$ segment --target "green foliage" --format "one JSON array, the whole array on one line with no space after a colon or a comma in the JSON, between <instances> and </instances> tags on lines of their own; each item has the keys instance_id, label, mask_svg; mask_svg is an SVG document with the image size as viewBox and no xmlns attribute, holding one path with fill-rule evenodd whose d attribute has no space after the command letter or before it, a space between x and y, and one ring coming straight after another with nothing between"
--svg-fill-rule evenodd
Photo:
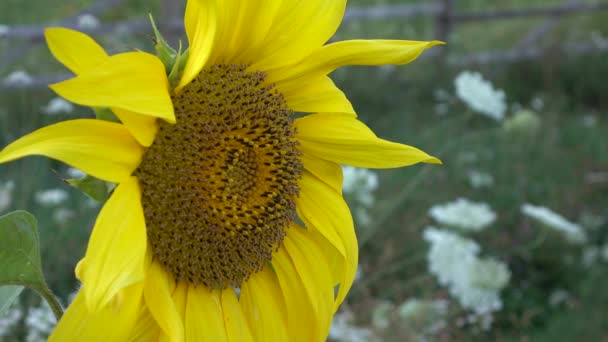
<instances>
[{"instance_id":1,"label":"green foliage","mask_svg":"<svg viewBox=\"0 0 608 342\"><path fill-rule=\"evenodd\" d=\"M108 185L105 181L101 180L87 174L85 177L77 179L69 179L65 180L68 184L78 189L86 194L94 200L100 203L104 203L108 197Z\"/></svg>"}]
</instances>

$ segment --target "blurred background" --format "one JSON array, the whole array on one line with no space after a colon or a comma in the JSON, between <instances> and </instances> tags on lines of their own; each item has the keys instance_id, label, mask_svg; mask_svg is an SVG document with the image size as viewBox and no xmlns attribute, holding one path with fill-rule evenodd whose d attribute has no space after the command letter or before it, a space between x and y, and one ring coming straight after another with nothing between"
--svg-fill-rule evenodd
<instances>
[{"instance_id":1,"label":"blurred background","mask_svg":"<svg viewBox=\"0 0 608 342\"><path fill-rule=\"evenodd\" d=\"M443 159L444 166L420 165L398 170L369 170L344 167L344 192L354 216L360 244L360 269L354 287L334 322L329 339L333 341L608 341L608 186L608 2L580 0L391 0L350 0L345 20L333 40L364 38L442 40L449 44L429 50L416 62L402 67L347 67L331 75L353 103L359 115L380 137L413 145ZM111 53L135 49L153 51L152 32L146 14L152 13L171 42L183 39L181 24L183 2L168 0L1 0L0 5L0 147L40 127L67 119L95 116L91 111L56 98L46 84L70 77L44 46L43 26L68 26L90 33ZM78 286L72 270L83 253L100 204L62 180L84 176L56 161L36 157L0 166L0 216L18 208L30 211L38 218L44 270L51 288L67 303ZM36 295L26 291L18 303L0 317L0 341L44 341L54 325L52 314Z\"/></svg>"}]
</instances>

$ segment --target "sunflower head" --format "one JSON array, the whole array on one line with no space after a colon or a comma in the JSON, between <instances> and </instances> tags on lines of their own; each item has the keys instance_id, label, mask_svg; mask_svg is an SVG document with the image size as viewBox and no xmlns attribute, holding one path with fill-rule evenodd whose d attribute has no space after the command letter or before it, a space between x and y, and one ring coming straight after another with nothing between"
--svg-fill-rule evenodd
<instances>
[{"instance_id":1,"label":"sunflower head","mask_svg":"<svg viewBox=\"0 0 608 342\"><path fill-rule=\"evenodd\" d=\"M247 72L245 65L215 65L205 69L178 93L172 96L177 124L162 123L153 144L146 150L141 163L135 173L142 185L142 203L147 226L148 241L156 258L175 279L214 288L238 287L254 272L260 271L272 258L273 253L279 248L289 226L295 216L295 201L303 168L295 137L292 114L284 98L272 86L264 85L264 72Z\"/></svg>"}]
</instances>

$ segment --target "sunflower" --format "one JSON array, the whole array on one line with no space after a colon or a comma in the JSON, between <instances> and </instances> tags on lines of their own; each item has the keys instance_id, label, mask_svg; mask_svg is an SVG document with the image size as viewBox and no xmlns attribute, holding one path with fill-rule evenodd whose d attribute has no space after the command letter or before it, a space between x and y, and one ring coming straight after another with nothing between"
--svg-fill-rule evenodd
<instances>
[{"instance_id":1,"label":"sunflower","mask_svg":"<svg viewBox=\"0 0 608 342\"><path fill-rule=\"evenodd\" d=\"M172 54L172 64L153 54L137 51L109 55L92 39L83 33L63 28L46 29L46 39L52 54L76 76L50 86L58 95L77 104L112 110L121 123L89 119L71 120L44 127L13 142L0 153L0 163L31 155L41 155L60 160L93 176L118 184L97 219L84 257L75 270L82 287L51 336L51 341L75 340L80 341L323 341L328 333L331 320L353 283L358 261L358 248L350 212L341 195L342 176L340 164L369 168L388 168L440 161L416 148L379 139L358 117L346 97L327 75L343 65L407 64L437 42L382 40L352 40L325 44L339 26L345 10L346 0L279 1L189 0L186 7L185 26L189 44L187 53Z\"/></svg>"}]
</instances>

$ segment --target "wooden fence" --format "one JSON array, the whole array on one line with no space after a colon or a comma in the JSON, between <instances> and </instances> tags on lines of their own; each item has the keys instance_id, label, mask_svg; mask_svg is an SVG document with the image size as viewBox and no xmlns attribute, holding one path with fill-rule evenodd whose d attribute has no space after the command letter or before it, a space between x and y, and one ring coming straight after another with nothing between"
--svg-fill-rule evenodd
<instances>
[{"instance_id":1,"label":"wooden fence","mask_svg":"<svg viewBox=\"0 0 608 342\"><path fill-rule=\"evenodd\" d=\"M450 65L463 66L474 64L503 63L543 57L545 53L542 48L537 47L539 41L556 27L562 17L585 14L589 15L608 10L608 2L599 2L591 3L578 0L566 0L563 4L540 7L530 7L518 9L504 9L479 12L469 12L455 11L455 0L438 0L431 2L413 4L393 5L359 8L349 7L343 21L377 20L426 16L433 20L435 29L434 39L445 41L448 45L425 54L425 57L435 57ZM0 39L9 39L11 48L0 56L0 72L3 73L34 46L44 41L44 28L50 26L63 26L82 30L92 35L123 34L150 34L149 20L144 17L111 23L102 23L94 27L84 28L79 26L78 20L83 15L101 16L106 12L123 4L126 0L99 0L74 16L61 21L44 25L17 25L0 27ZM452 55L448 53L450 37L457 25L483 24L488 21L534 18L544 18L543 22L528 32L510 50L481 52L464 55ZM160 23L163 31L177 36L183 32L183 23L180 14L182 2L173 0L159 0L163 17ZM600 38L589 42L563 45L557 48L563 52L578 54L608 50L608 40ZM65 79L68 75L55 75L33 79L24 87L40 87L52 82ZM0 89L8 85L0 83Z\"/></svg>"}]
</instances>

